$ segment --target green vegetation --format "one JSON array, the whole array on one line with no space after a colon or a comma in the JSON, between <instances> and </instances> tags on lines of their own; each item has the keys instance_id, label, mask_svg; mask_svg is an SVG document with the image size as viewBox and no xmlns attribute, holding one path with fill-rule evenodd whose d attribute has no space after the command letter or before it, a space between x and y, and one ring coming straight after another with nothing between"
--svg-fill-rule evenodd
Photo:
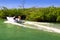
<instances>
[{"instance_id":1,"label":"green vegetation","mask_svg":"<svg viewBox=\"0 0 60 40\"><path fill-rule=\"evenodd\" d=\"M51 7L41 8L34 8L36 7L22 9L21 8L15 9L17 8L13 9L9 9L5 7L3 7L0 11L0 18L6 18L6 16L15 16L13 15L18 16L16 15L24 16L25 20L37 21L41 22L39 21L48 22L60 22L60 7L56 7L52 6ZM25 17L26 17L26 18L25 19Z\"/></svg>"},{"instance_id":2,"label":"green vegetation","mask_svg":"<svg viewBox=\"0 0 60 40\"><path fill-rule=\"evenodd\" d=\"M6 24L2 22L5 20L0 20L0 40L60 40L60 34L47 32L41 30L31 29L18 26L10 24Z\"/></svg>"}]
</instances>

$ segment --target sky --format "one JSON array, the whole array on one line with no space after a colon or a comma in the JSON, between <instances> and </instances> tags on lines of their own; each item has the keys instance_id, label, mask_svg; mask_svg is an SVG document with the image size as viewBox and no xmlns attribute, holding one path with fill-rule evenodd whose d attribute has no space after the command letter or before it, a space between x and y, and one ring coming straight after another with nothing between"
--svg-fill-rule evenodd
<instances>
[{"instance_id":1,"label":"sky","mask_svg":"<svg viewBox=\"0 0 60 40\"><path fill-rule=\"evenodd\" d=\"M54 6L59 7L60 7L60 0L24 0L24 7L26 8L35 7L33 6L38 7L46 7L54 5ZM4 6L8 8L18 8L22 6L23 2L23 0L0 0L0 7Z\"/></svg>"}]
</instances>

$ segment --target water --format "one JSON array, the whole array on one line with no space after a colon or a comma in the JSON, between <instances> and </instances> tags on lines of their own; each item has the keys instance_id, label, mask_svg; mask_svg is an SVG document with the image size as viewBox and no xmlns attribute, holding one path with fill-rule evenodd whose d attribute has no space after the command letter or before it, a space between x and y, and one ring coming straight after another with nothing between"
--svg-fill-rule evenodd
<instances>
[{"instance_id":1,"label":"water","mask_svg":"<svg viewBox=\"0 0 60 40\"><path fill-rule=\"evenodd\" d=\"M60 23L49 23L43 22L39 22L38 24L49 27L59 28L60 30Z\"/></svg>"},{"instance_id":2,"label":"water","mask_svg":"<svg viewBox=\"0 0 60 40\"><path fill-rule=\"evenodd\" d=\"M26 28L14 25L10 24L7 24L3 23L3 20L0 20L0 40L60 40L60 34L47 32L38 30ZM48 25L46 24L45 24L46 26ZM55 25L55 24L54 23L54 25ZM57 24L56 23L56 25L57 25ZM59 27L59 26L58 25L58 27Z\"/></svg>"}]
</instances>

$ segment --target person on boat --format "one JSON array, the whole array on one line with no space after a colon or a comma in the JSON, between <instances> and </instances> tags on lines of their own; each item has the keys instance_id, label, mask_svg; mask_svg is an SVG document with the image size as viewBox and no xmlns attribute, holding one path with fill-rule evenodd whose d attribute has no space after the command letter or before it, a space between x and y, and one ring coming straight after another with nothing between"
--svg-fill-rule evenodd
<instances>
[{"instance_id":1,"label":"person on boat","mask_svg":"<svg viewBox=\"0 0 60 40\"><path fill-rule=\"evenodd\" d=\"M21 16L17 16L14 18L17 23L23 23L22 19L21 21Z\"/></svg>"}]
</instances>

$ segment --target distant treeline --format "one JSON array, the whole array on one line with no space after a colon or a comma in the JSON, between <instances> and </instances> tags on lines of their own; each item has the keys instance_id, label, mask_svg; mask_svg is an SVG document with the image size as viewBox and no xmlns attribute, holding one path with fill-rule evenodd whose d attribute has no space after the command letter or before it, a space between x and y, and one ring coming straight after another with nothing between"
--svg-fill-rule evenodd
<instances>
[{"instance_id":1,"label":"distant treeline","mask_svg":"<svg viewBox=\"0 0 60 40\"><path fill-rule=\"evenodd\" d=\"M37 21L41 22L39 21L48 22L60 22L60 7L56 7L50 6L52 7L40 8L34 8L36 7L22 9L20 8L16 9L18 8L11 9L5 8L7 7L2 7L0 11L0 18L4 18L3 19L7 17L8 16L18 16L19 15L24 17L25 19L26 20Z\"/></svg>"}]
</instances>

